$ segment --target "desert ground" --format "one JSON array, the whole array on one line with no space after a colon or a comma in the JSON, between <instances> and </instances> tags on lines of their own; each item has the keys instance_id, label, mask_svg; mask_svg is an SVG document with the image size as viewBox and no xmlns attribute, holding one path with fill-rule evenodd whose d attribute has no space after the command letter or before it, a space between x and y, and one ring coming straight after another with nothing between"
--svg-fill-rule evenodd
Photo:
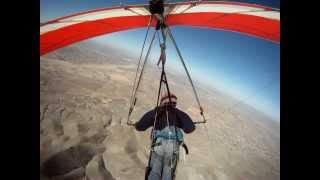
<instances>
[{"instance_id":1,"label":"desert ground","mask_svg":"<svg viewBox=\"0 0 320 180\"><path fill-rule=\"evenodd\" d=\"M145 132L138 132L132 127L126 125L131 91L137 65L137 57L130 52L110 45L103 45L91 40L72 45L40 57L40 174L41 180L138 180L144 178L144 171L148 160L150 141L150 129ZM177 172L177 180L280 180L280 124L257 110L224 93L195 81L208 123L197 125L195 132L185 135L185 141L189 148L189 155L185 155L182 149ZM141 87L137 95L138 101L132 116L132 121L138 121L143 113L155 107L160 74L155 61L150 61L146 68ZM178 108L185 111L196 121L202 120L194 96L185 75L169 71L168 76L170 88L178 97Z\"/></svg>"}]
</instances>

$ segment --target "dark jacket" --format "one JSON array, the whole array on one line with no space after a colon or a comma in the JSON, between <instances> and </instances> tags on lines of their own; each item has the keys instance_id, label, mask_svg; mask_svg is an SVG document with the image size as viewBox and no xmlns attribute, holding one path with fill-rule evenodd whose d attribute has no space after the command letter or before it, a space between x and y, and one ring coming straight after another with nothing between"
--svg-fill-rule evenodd
<instances>
[{"instance_id":1,"label":"dark jacket","mask_svg":"<svg viewBox=\"0 0 320 180\"><path fill-rule=\"evenodd\" d=\"M195 130L195 126L193 122L189 116L187 114L182 111L178 109L173 107L167 106L168 113L168 117L169 125L171 126L175 126L180 128L186 133L190 133L194 131ZM155 118L156 110L157 109L154 109L144 114L142 118L136 123L135 128L139 131L143 131L149 128L149 127L153 127ZM159 107L158 110L157 115L157 119L155 125L155 130L160 130L166 127L168 123L167 124L166 113L166 108L164 107Z\"/></svg>"}]
</instances>

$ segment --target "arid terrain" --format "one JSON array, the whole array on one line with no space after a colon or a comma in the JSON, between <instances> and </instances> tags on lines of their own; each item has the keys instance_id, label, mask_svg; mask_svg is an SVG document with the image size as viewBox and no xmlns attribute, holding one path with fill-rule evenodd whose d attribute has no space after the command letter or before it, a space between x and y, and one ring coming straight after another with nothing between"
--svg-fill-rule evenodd
<instances>
[{"instance_id":1,"label":"arid terrain","mask_svg":"<svg viewBox=\"0 0 320 180\"><path fill-rule=\"evenodd\" d=\"M149 130L145 132L138 132L132 127L126 125L131 90L137 65L137 57L129 52L109 45L102 45L90 40L70 46L40 57L40 176L42 180L140 180L144 178L144 171L147 164L150 143ZM190 154L185 156L182 149L180 161L177 172L177 180L280 180L280 124L262 113L247 105L214 89L206 87L196 81L196 86L208 120L206 125L197 125L195 132L185 136L185 141L189 148ZM132 116L132 121L136 121L147 111L155 106L160 73L155 65L157 61L151 61L147 66L140 90L137 95L138 101ZM168 77L170 88L178 95L178 108L184 110L196 121L202 120L191 88L184 74L178 74L169 70ZM234 104L238 104L232 108Z\"/></svg>"}]
</instances>

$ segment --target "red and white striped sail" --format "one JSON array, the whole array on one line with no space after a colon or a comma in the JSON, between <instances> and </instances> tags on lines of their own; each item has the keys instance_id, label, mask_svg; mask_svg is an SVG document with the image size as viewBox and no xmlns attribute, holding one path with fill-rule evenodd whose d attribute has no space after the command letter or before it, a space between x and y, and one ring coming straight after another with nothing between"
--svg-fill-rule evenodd
<instances>
[{"instance_id":1,"label":"red and white striped sail","mask_svg":"<svg viewBox=\"0 0 320 180\"><path fill-rule=\"evenodd\" d=\"M223 30L238 32L279 43L280 41L280 12L269 7L251 4L234 2L201 2L196 4L191 2L171 4L165 7L165 12L169 13L166 23L170 26L179 25L198 27L204 27ZM62 47L90 38L97 36L114 32L143 27L148 25L150 18L150 13L145 5L140 6L136 6L116 7L92 10L75 14L57 19L40 26L40 55L42 55ZM156 25L155 20L151 24Z\"/></svg>"}]
</instances>

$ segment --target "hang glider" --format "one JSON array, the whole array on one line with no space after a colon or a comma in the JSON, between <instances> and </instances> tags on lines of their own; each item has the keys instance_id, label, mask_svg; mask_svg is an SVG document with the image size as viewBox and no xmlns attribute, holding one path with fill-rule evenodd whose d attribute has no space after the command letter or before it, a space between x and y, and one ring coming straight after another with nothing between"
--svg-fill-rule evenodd
<instances>
[{"instance_id":1,"label":"hang glider","mask_svg":"<svg viewBox=\"0 0 320 180\"><path fill-rule=\"evenodd\" d=\"M165 13L167 13L167 18L166 23L170 26L181 25L186 26L210 28L241 33L271 41L276 43L280 43L280 11L272 8L253 4L234 2L208 2L203 1L199 2L170 3L165 5ZM71 44L87 39L106 34L115 32L144 27L148 26L151 16L147 5L138 5L134 6L115 7L92 10L71 15L56 19L40 25L40 55L42 55ZM154 27L156 24L156 19L151 23Z\"/></svg>"}]
</instances>

